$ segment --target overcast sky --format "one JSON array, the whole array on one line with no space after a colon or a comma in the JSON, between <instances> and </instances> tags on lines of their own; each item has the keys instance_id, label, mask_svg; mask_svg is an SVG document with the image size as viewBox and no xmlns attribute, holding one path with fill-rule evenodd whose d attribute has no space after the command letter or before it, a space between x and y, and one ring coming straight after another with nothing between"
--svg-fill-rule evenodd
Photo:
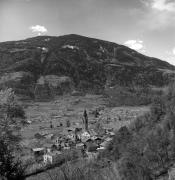
<instances>
[{"instance_id":1,"label":"overcast sky","mask_svg":"<svg viewBox=\"0 0 175 180\"><path fill-rule=\"evenodd\" d=\"M115 42L120 44L124 44L145 54L151 56L163 59L175 64L175 0L0 0L0 42L5 41L17 40L40 35L46 35L57 36L67 34L78 34L102 39Z\"/></svg>"}]
</instances>

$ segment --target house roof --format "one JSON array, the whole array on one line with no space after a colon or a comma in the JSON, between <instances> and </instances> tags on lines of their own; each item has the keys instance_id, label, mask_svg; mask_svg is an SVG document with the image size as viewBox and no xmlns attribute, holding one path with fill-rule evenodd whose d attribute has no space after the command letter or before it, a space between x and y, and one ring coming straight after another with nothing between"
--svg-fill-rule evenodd
<instances>
[{"instance_id":1,"label":"house roof","mask_svg":"<svg viewBox=\"0 0 175 180\"><path fill-rule=\"evenodd\" d=\"M104 142L100 144L100 146L105 147L110 143L108 141L104 141Z\"/></svg>"},{"instance_id":2,"label":"house roof","mask_svg":"<svg viewBox=\"0 0 175 180\"><path fill-rule=\"evenodd\" d=\"M95 140L102 140L102 138L95 136L93 136L92 139Z\"/></svg>"},{"instance_id":3,"label":"house roof","mask_svg":"<svg viewBox=\"0 0 175 180\"><path fill-rule=\"evenodd\" d=\"M112 136L115 136L115 133L113 132L108 133Z\"/></svg>"},{"instance_id":4,"label":"house roof","mask_svg":"<svg viewBox=\"0 0 175 180\"><path fill-rule=\"evenodd\" d=\"M109 130L107 131L112 131L114 129L111 127L106 127L103 129Z\"/></svg>"},{"instance_id":5,"label":"house roof","mask_svg":"<svg viewBox=\"0 0 175 180\"><path fill-rule=\"evenodd\" d=\"M93 140L90 138L85 137L80 140L83 142L89 142Z\"/></svg>"},{"instance_id":6,"label":"house roof","mask_svg":"<svg viewBox=\"0 0 175 180\"><path fill-rule=\"evenodd\" d=\"M101 148L97 148L97 150L104 150L106 148L104 147L99 147Z\"/></svg>"},{"instance_id":7,"label":"house roof","mask_svg":"<svg viewBox=\"0 0 175 180\"><path fill-rule=\"evenodd\" d=\"M90 135L95 136L97 136L97 134L93 129L89 129L89 131Z\"/></svg>"},{"instance_id":8,"label":"house roof","mask_svg":"<svg viewBox=\"0 0 175 180\"><path fill-rule=\"evenodd\" d=\"M84 146L84 144L83 143L79 143L75 145L78 147L79 146Z\"/></svg>"},{"instance_id":9,"label":"house roof","mask_svg":"<svg viewBox=\"0 0 175 180\"><path fill-rule=\"evenodd\" d=\"M94 141L90 138L86 140L86 142L90 142Z\"/></svg>"},{"instance_id":10,"label":"house roof","mask_svg":"<svg viewBox=\"0 0 175 180\"><path fill-rule=\"evenodd\" d=\"M37 152L43 151L45 149L43 148L33 148L32 151Z\"/></svg>"},{"instance_id":11,"label":"house roof","mask_svg":"<svg viewBox=\"0 0 175 180\"><path fill-rule=\"evenodd\" d=\"M43 136L47 138L51 138L55 135L51 134L47 134Z\"/></svg>"},{"instance_id":12,"label":"house roof","mask_svg":"<svg viewBox=\"0 0 175 180\"><path fill-rule=\"evenodd\" d=\"M87 147L88 152L95 152L97 149L97 145L93 144L91 144L91 145Z\"/></svg>"},{"instance_id":13,"label":"house roof","mask_svg":"<svg viewBox=\"0 0 175 180\"><path fill-rule=\"evenodd\" d=\"M71 127L67 129L68 132L75 131L75 128Z\"/></svg>"},{"instance_id":14,"label":"house roof","mask_svg":"<svg viewBox=\"0 0 175 180\"><path fill-rule=\"evenodd\" d=\"M90 134L86 131L82 133L81 136L84 137L90 137Z\"/></svg>"},{"instance_id":15,"label":"house roof","mask_svg":"<svg viewBox=\"0 0 175 180\"><path fill-rule=\"evenodd\" d=\"M59 151L54 151L53 152L49 152L45 155L47 155L53 156L60 155L63 153Z\"/></svg>"}]
</instances>

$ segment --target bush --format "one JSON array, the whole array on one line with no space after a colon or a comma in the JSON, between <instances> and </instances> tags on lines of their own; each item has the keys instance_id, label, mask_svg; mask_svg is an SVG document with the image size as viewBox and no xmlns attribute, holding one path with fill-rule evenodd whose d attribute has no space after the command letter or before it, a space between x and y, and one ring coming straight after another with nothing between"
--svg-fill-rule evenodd
<instances>
[{"instance_id":1,"label":"bush","mask_svg":"<svg viewBox=\"0 0 175 180\"><path fill-rule=\"evenodd\" d=\"M25 118L25 114L24 109L19 105L17 104L13 106L8 106L7 108L7 112L9 116L9 118L20 118L24 119Z\"/></svg>"},{"instance_id":2,"label":"bush","mask_svg":"<svg viewBox=\"0 0 175 180\"><path fill-rule=\"evenodd\" d=\"M104 167L102 163L102 161L98 161L98 160L94 162L90 162L85 160L81 160L75 163L76 162L65 163L67 164L65 164L55 171L49 171L45 172L48 174L49 179L56 180L98 180L120 180L119 177L118 171L114 163L113 165L106 164Z\"/></svg>"}]
</instances>

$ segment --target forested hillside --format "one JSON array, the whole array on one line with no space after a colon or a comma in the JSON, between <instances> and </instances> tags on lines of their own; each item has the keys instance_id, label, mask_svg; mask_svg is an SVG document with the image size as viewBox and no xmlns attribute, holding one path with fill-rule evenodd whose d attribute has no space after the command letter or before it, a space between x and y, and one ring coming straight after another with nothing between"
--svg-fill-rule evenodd
<instances>
[{"instance_id":1,"label":"forested hillside","mask_svg":"<svg viewBox=\"0 0 175 180\"><path fill-rule=\"evenodd\" d=\"M1 88L6 87L11 87L15 90L17 94L23 95L29 97L34 97L41 93L46 94L60 94L66 91L64 89L76 89L86 91L101 92L107 87L112 87L116 85L124 87L139 86L143 87L147 86L160 87L167 85L174 77L174 67L166 62L158 59L145 56L127 47L110 42L100 40L76 35L67 35L58 37L41 36L24 40L18 41L0 43L0 72L1 76L0 83ZM43 92L39 91L43 88Z\"/></svg>"}]
</instances>

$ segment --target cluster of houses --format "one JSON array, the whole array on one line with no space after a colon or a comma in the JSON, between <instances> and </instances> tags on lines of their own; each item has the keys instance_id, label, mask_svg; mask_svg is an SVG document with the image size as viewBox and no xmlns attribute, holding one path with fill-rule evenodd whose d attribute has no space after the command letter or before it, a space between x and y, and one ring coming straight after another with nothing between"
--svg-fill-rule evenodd
<instances>
[{"instance_id":1,"label":"cluster of houses","mask_svg":"<svg viewBox=\"0 0 175 180\"><path fill-rule=\"evenodd\" d=\"M44 133L46 134L42 134L42 136L45 136L45 138L50 139L50 143L46 143L42 146L44 147L37 148L33 148L32 151L36 160L42 161L45 164L52 164L59 160L60 157L61 159L65 151L69 151L74 150L81 151L84 156L88 158L91 158L98 155L101 151L105 150L105 149L112 139L113 136L115 135L112 128L105 129L104 133L100 135L96 133L94 129L89 129L88 126L88 119L87 114L88 113L84 112L84 122L83 120L84 127L82 128L74 127L70 127L65 129L66 133L57 135L50 134ZM41 135L37 134L38 139Z\"/></svg>"}]
</instances>

